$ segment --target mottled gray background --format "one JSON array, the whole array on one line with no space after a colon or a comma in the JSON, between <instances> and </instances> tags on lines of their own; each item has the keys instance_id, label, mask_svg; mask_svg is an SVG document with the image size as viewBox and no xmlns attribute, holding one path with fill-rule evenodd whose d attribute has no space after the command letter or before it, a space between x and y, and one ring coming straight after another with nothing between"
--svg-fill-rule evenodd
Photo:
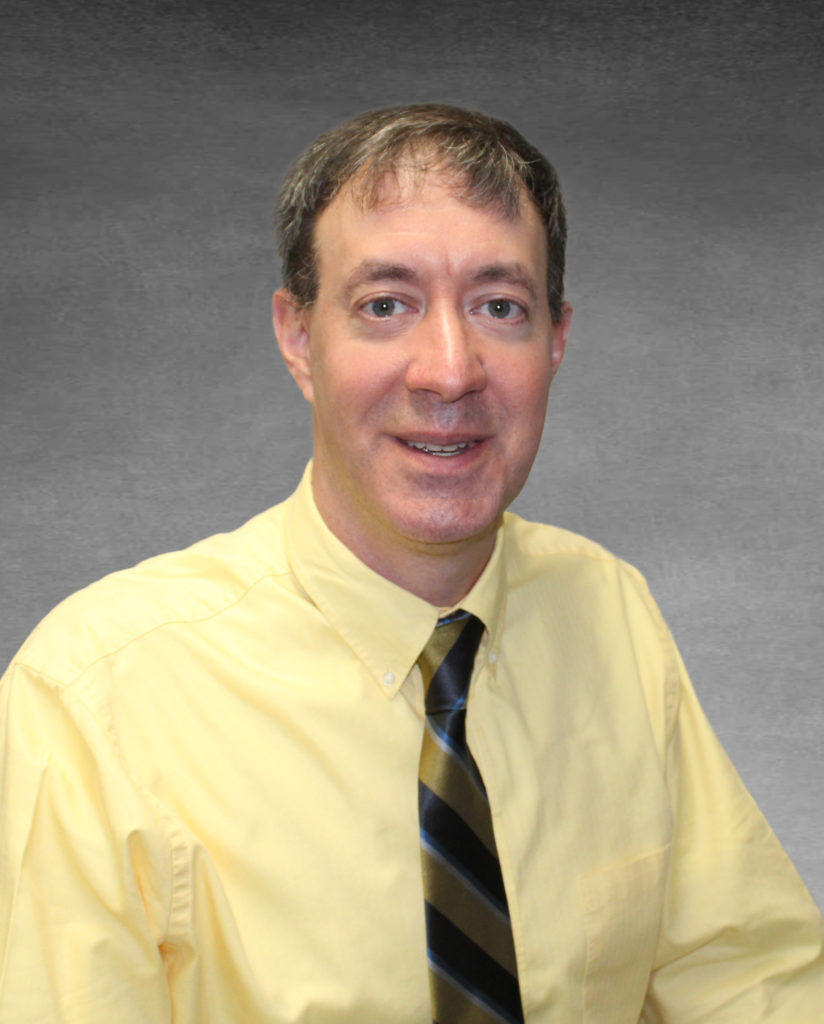
<instances>
[{"instance_id":1,"label":"mottled gray background","mask_svg":"<svg viewBox=\"0 0 824 1024\"><path fill-rule=\"evenodd\" d=\"M547 440L519 510L589 534L645 571L679 642L704 705L727 748L820 902L824 902L824 717L822 612L824 608L822 354L822 16L816 3L511 2L366 4L43 2L29 6L5 4L2 66L2 435L0 660L7 661L34 623L64 595L113 569L237 524L290 492L310 451L308 411L276 357L267 310L277 275L268 222L277 182L289 161L322 130L363 108L439 98L507 116L552 157L565 181L572 233L568 290L576 311L570 348L551 402Z\"/></svg>"}]
</instances>

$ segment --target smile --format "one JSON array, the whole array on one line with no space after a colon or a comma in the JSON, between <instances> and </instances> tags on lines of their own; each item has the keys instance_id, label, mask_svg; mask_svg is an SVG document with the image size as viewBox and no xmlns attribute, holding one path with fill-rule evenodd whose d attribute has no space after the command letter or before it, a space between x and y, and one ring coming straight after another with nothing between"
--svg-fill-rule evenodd
<instances>
[{"instance_id":1,"label":"smile","mask_svg":"<svg viewBox=\"0 0 824 1024\"><path fill-rule=\"evenodd\" d=\"M405 442L410 447L428 454L443 457L448 457L456 455L469 448L474 446L477 442L469 442L450 445L438 445L429 443L410 441Z\"/></svg>"}]
</instances>

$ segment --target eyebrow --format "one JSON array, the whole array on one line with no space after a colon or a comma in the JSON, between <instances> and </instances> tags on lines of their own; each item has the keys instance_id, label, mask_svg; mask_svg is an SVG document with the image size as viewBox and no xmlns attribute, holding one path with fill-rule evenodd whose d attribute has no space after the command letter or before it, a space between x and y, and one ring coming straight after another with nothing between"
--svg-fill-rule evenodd
<instances>
[{"instance_id":1,"label":"eyebrow","mask_svg":"<svg viewBox=\"0 0 824 1024\"><path fill-rule=\"evenodd\" d=\"M493 283L500 282L507 283L522 287L529 293L530 297L534 300L537 294L536 285L532 276L520 262L502 262L489 264L479 268L472 276L471 280L475 283Z\"/></svg>"},{"instance_id":2,"label":"eyebrow","mask_svg":"<svg viewBox=\"0 0 824 1024\"><path fill-rule=\"evenodd\" d=\"M420 280L417 272L407 265L373 260L365 260L356 266L347 278L342 289L342 294L347 297L357 288L364 284L382 281L397 281L411 283L416 283Z\"/></svg>"},{"instance_id":3,"label":"eyebrow","mask_svg":"<svg viewBox=\"0 0 824 1024\"><path fill-rule=\"evenodd\" d=\"M420 283L420 275L411 267L405 264L372 260L364 260L354 268L343 285L342 294L348 298L354 290L364 284L383 281L396 281L410 283ZM537 289L533 277L520 262L497 262L480 266L470 277L472 284L495 283L508 283L524 288L532 299L536 299Z\"/></svg>"}]
</instances>

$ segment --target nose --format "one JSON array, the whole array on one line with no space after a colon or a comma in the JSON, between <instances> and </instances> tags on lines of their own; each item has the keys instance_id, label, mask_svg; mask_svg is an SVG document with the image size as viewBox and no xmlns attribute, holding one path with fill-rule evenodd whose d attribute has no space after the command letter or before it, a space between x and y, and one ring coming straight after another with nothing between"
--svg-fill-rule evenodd
<instances>
[{"instance_id":1,"label":"nose","mask_svg":"<svg viewBox=\"0 0 824 1024\"><path fill-rule=\"evenodd\" d=\"M406 382L409 390L435 393L443 402L452 403L471 393L481 391L486 385L486 371L477 339L461 311L444 306L430 309L419 325L414 337L410 338L412 353L407 367Z\"/></svg>"}]
</instances>

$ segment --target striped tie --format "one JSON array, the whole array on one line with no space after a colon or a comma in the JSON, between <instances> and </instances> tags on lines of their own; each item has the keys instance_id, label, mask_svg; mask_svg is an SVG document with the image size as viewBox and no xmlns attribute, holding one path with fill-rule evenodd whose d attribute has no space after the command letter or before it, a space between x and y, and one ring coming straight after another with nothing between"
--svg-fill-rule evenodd
<instances>
[{"instance_id":1,"label":"striped tie","mask_svg":"<svg viewBox=\"0 0 824 1024\"><path fill-rule=\"evenodd\" d=\"M419 660L425 688L426 719L419 771L419 806L432 1016L435 1024L517 1024L523 1020L511 926L485 787L467 745L465 735L466 701L474 659L485 626L478 618L462 610L439 621Z\"/></svg>"}]
</instances>

